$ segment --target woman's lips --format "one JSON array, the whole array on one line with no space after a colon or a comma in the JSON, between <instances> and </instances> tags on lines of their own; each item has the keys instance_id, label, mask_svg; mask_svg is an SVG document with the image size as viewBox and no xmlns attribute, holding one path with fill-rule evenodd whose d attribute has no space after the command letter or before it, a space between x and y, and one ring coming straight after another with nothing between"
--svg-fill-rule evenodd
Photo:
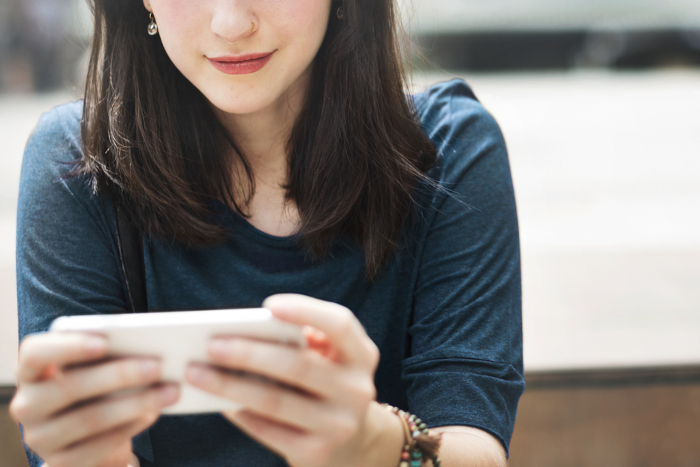
<instances>
[{"instance_id":1,"label":"woman's lips","mask_svg":"<svg viewBox=\"0 0 700 467\"><path fill-rule=\"evenodd\" d=\"M224 73L233 75L254 73L264 67L270 59L274 52L260 54L253 54L230 57L225 57L207 58L216 69Z\"/></svg>"}]
</instances>

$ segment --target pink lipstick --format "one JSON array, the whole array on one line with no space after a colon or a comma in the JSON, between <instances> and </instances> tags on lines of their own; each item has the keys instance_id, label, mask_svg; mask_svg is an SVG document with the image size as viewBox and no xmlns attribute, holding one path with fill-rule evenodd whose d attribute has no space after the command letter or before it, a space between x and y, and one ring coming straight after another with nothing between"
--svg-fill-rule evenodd
<instances>
[{"instance_id":1,"label":"pink lipstick","mask_svg":"<svg viewBox=\"0 0 700 467\"><path fill-rule=\"evenodd\" d=\"M218 70L224 73L233 75L254 73L264 67L275 51L267 53L242 55L238 56L224 56L212 58L207 57L211 64Z\"/></svg>"}]
</instances>

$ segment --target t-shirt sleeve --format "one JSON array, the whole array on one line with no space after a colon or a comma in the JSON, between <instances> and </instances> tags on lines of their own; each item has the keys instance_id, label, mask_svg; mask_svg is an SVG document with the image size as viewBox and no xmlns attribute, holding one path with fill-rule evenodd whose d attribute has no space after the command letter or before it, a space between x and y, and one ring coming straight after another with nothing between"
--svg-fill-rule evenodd
<instances>
[{"instance_id":1,"label":"t-shirt sleeve","mask_svg":"<svg viewBox=\"0 0 700 467\"><path fill-rule=\"evenodd\" d=\"M514 424L518 401L523 391L520 258L516 209L505 143L497 124L478 102L470 97L471 91L462 81L453 81L433 88L417 105L424 128L438 150L438 163L431 173L441 186L432 200L430 228L425 232L414 301L414 317L409 331L411 338L411 355L403 361L403 378L408 388L409 410L417 414L429 426L465 425L488 431L502 442L507 452Z\"/></svg>"},{"instance_id":2,"label":"t-shirt sleeve","mask_svg":"<svg viewBox=\"0 0 700 467\"><path fill-rule=\"evenodd\" d=\"M118 312L126 309L116 254L116 244L110 224L108 201L93 195L85 177L66 178L65 174L72 168L72 164L80 154L79 131L81 107L77 104L70 104L55 109L43 116L26 146L21 173L17 223L17 290L20 340L29 334L47 331L52 321L59 316ZM31 467L41 466L41 460L28 451Z\"/></svg>"}]
</instances>

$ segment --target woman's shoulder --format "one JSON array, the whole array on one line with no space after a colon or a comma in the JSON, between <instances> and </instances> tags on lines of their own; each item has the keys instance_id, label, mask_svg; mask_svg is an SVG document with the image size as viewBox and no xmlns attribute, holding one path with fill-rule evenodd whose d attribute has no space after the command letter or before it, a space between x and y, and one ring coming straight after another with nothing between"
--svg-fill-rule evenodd
<instances>
[{"instance_id":1,"label":"woman's shoulder","mask_svg":"<svg viewBox=\"0 0 700 467\"><path fill-rule=\"evenodd\" d=\"M55 107L41 116L38 123L28 140L24 151L20 189L26 186L37 188L37 184L44 185L49 185L61 178L73 168L75 163L82 155L80 130L82 114L82 100Z\"/></svg>"},{"instance_id":2,"label":"woman's shoulder","mask_svg":"<svg viewBox=\"0 0 700 467\"><path fill-rule=\"evenodd\" d=\"M450 80L436 83L430 86L425 90L413 96L415 104L421 119L433 115L446 105L451 103L455 99L459 100L464 98L465 102L478 104L478 100L472 88L462 79L455 78Z\"/></svg>"},{"instance_id":3,"label":"woman's shoulder","mask_svg":"<svg viewBox=\"0 0 700 467\"><path fill-rule=\"evenodd\" d=\"M479 101L471 87L463 79L453 79L448 81L433 84L424 91L413 96L418 117L427 133L432 133L442 125L450 125L469 118L483 118L489 115Z\"/></svg>"},{"instance_id":4,"label":"woman's shoulder","mask_svg":"<svg viewBox=\"0 0 700 467\"><path fill-rule=\"evenodd\" d=\"M41 116L25 147L20 178L19 203L19 216L39 210L51 203L61 200L60 209L70 209L70 205L76 202L94 209L95 200L88 182L83 176L73 176L72 172L76 167L76 161L82 157L81 136L82 100L56 107Z\"/></svg>"},{"instance_id":5,"label":"woman's shoulder","mask_svg":"<svg viewBox=\"0 0 700 467\"><path fill-rule=\"evenodd\" d=\"M495 120L479 101L470 87L461 78L435 84L423 92L413 96L417 114L425 133L432 141L438 152L438 160L435 168L431 174L440 178L454 176L459 177L476 162L486 156L494 156L507 166L507 156L503 136L499 127Z\"/></svg>"},{"instance_id":6,"label":"woman's shoulder","mask_svg":"<svg viewBox=\"0 0 700 467\"><path fill-rule=\"evenodd\" d=\"M74 158L79 157L79 153L76 154L74 150L80 148L80 129L83 106L82 100L60 105L55 107L41 116L38 123L28 141L25 153L25 157L36 153L41 154L55 153L60 150L66 156L70 154Z\"/></svg>"}]
</instances>

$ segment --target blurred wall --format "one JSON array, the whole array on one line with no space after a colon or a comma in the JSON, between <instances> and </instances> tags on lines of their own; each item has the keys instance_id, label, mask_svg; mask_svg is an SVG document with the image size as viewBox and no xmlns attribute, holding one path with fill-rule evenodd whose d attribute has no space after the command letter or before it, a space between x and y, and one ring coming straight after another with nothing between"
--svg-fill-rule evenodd
<instances>
[{"instance_id":1,"label":"blurred wall","mask_svg":"<svg viewBox=\"0 0 700 467\"><path fill-rule=\"evenodd\" d=\"M91 26L91 20L86 1L81 0L3 0L0 10L0 92L12 93L19 92L43 92L76 87L81 83L83 73L81 59L87 49Z\"/></svg>"}]
</instances>

